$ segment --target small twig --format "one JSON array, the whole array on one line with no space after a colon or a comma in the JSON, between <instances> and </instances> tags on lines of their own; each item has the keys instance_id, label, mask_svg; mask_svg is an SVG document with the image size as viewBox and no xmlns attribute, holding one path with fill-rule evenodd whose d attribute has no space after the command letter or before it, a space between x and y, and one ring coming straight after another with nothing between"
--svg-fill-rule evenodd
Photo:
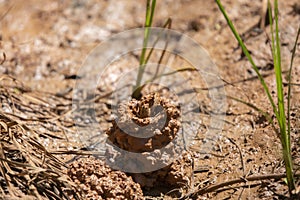
<instances>
[{"instance_id":1,"label":"small twig","mask_svg":"<svg viewBox=\"0 0 300 200\"><path fill-rule=\"evenodd\" d=\"M6 60L6 55L3 51L3 55L2 53L3 57L3 59L0 64L1 66Z\"/></svg>"},{"instance_id":2,"label":"small twig","mask_svg":"<svg viewBox=\"0 0 300 200\"><path fill-rule=\"evenodd\" d=\"M241 193L239 195L238 200L240 200L242 197L243 193L245 189L243 186Z\"/></svg>"},{"instance_id":3,"label":"small twig","mask_svg":"<svg viewBox=\"0 0 300 200\"><path fill-rule=\"evenodd\" d=\"M238 148L239 153L241 161L243 173L244 178L246 176L245 171L245 166L243 157L242 152L240 148L234 140L228 137L226 137L230 142Z\"/></svg>"},{"instance_id":4,"label":"small twig","mask_svg":"<svg viewBox=\"0 0 300 200\"><path fill-rule=\"evenodd\" d=\"M0 21L2 21L5 17L11 10L14 6L14 5L10 6L0 17Z\"/></svg>"},{"instance_id":5,"label":"small twig","mask_svg":"<svg viewBox=\"0 0 300 200\"><path fill-rule=\"evenodd\" d=\"M53 155L92 155L103 156L104 154L104 152L98 151L90 151L76 150L72 150L66 151L62 150L60 151L55 151L49 152Z\"/></svg>"},{"instance_id":6,"label":"small twig","mask_svg":"<svg viewBox=\"0 0 300 200\"><path fill-rule=\"evenodd\" d=\"M272 179L281 179L286 177L286 174L284 173L282 174L271 174L252 176L246 177L242 177L224 182L217 184L209 186L186 195L185 197L194 197L208 193L214 192L215 191L223 187L229 186L234 184L245 183L251 181L258 181ZM300 177L300 173L298 173L293 176L297 177Z\"/></svg>"},{"instance_id":7,"label":"small twig","mask_svg":"<svg viewBox=\"0 0 300 200\"><path fill-rule=\"evenodd\" d=\"M267 0L263 0L262 3L260 20L260 24L258 25L260 25L260 29L263 30L267 24L266 25L266 20L265 20L267 15L268 9L268 2Z\"/></svg>"}]
</instances>

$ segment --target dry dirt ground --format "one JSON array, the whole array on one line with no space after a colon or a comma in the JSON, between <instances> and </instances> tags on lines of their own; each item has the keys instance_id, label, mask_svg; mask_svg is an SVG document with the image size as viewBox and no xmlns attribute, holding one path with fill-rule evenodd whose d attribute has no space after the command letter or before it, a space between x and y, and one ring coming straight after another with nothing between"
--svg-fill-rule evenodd
<instances>
[{"instance_id":1,"label":"dry dirt ground","mask_svg":"<svg viewBox=\"0 0 300 200\"><path fill-rule=\"evenodd\" d=\"M142 194L149 199L170 199L172 195L185 194L186 198L199 199L288 199L288 188L282 175L285 171L281 151L280 140L266 119L258 112L243 104L228 98L223 128L217 132L218 136L210 152L203 152L200 147L206 143L205 132L209 129L210 107L205 91L200 96L202 123L191 149L194 163L192 177L185 185L185 189L174 192L164 187L146 189L135 183L130 175L120 172L113 172L101 162L93 159L86 161L83 154L89 154L76 133L76 127L72 119L72 91L76 83L76 75L89 53L100 43L115 34L129 29L142 27L144 22L145 1L115 0L27 0L0 0L0 54L5 53L6 60L0 65L1 111L1 173L0 177L1 189L1 196L8 199L31 198L40 194L42 199L46 196L58 199L76 198L74 194L75 188L84 195L92 199L110 198L115 199L142 199ZM207 50L212 60L216 63L220 77L224 80L225 94L252 103L267 112L272 113L268 100L251 66L242 53L217 6L214 1L194 0L166 0L158 1L154 19L154 26L162 26L168 17L172 17L172 28L191 37ZM272 62L269 38L269 25L259 29L263 1L237 0L224 0L222 2L240 33L271 90L274 97L276 96L276 85ZM287 83L286 76L300 20L300 3L296 0L279 1L279 21L282 50L283 80ZM96 118L103 131L112 126L111 100L108 94L114 90L113 83L128 65L138 63L135 55L115 63L115 70L109 72L99 85L96 94ZM299 174L300 160L300 78L300 46L298 42L293 71L291 105L292 135L292 150L295 172ZM235 179L244 181L218 188L209 187ZM203 86L192 78L191 82L196 87ZM298 176L295 181L299 192L300 180ZM175 60L175 67L180 67L182 61ZM90 170L102 170L106 172L96 174ZM254 176L259 176L255 181L249 179ZM263 174L273 176L262 179ZM107 178L105 173L110 174Z\"/></svg>"}]
</instances>

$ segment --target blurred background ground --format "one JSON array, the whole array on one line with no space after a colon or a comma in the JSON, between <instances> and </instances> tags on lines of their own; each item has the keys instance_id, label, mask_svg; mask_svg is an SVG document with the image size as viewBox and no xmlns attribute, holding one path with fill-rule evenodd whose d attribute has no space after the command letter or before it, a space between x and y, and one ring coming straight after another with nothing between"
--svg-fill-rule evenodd
<instances>
[{"instance_id":1,"label":"blurred background ground","mask_svg":"<svg viewBox=\"0 0 300 200\"><path fill-rule=\"evenodd\" d=\"M76 138L74 125L71 119L72 101L72 89L76 82L76 74L88 54L102 41L119 32L143 26L145 7L145 1L114 0L64 0L46 1L30 0L26 1L16 0L0 0L0 51L6 53L6 61L0 65L0 74L14 77L18 81L0 79L2 88L1 99L3 116L1 120L6 123L13 121L22 127L25 125L38 133L33 137L50 152L62 150L76 150L82 147ZM225 81L226 94L248 101L267 111L272 112L267 99L250 65L242 54L214 1L193 0L157 1L157 7L154 19L154 26L162 26L168 17L172 17L172 29L185 33L205 48L218 67L220 75ZM256 112L243 104L227 99L228 107L226 113L226 121L213 154L204 158L195 158L195 168L206 168L200 173L195 173L195 181L200 188L243 176L284 172L279 139L266 121ZM271 56L270 46L268 39L269 27L259 30L258 26L261 15L262 1L234 0L221 1L240 33L243 33L246 44L272 91L276 91ZM287 194L287 187L283 179L247 182L244 187L232 187L199 196L198 199L283 199ZM288 70L292 49L300 20L299 2L295 0L279 2L283 70ZM299 168L300 153L299 127L300 57L298 43L293 72L292 117L292 126L293 156L296 170ZM112 125L107 100L99 100L99 110L103 115L97 116L104 130ZM193 148L196 152L203 141L205 128L199 130L198 139ZM68 161L74 156L68 155L54 155L63 163ZM1 184L3 192L9 195L7 187L2 173ZM98 95L105 94L112 89L108 87L100 88ZM55 170L50 161L53 157L48 154L49 163L48 169ZM5 155L15 148L10 147L3 151ZM36 162L37 166L42 167L42 163ZM26 191L26 186L19 191ZM40 148L31 144L32 148ZM23 154L23 160L28 158ZM13 136L6 136L13 140ZM283 80L287 82L286 75Z\"/></svg>"}]
</instances>

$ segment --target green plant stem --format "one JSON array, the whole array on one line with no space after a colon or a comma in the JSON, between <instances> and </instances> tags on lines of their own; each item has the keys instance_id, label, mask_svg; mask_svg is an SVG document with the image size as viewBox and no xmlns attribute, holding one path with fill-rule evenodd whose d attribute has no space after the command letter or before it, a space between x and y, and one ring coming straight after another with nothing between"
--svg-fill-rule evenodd
<instances>
[{"instance_id":1,"label":"green plant stem","mask_svg":"<svg viewBox=\"0 0 300 200\"><path fill-rule=\"evenodd\" d=\"M274 130L275 128L272 117L266 112L259 108L253 104L249 102L247 102L241 99L236 98L232 96L227 95L226 97L238 102L239 102L251 108L252 108L263 115L267 120L271 125L272 123Z\"/></svg>"},{"instance_id":2,"label":"green plant stem","mask_svg":"<svg viewBox=\"0 0 300 200\"><path fill-rule=\"evenodd\" d=\"M153 43L153 44L145 60L145 62L144 67L147 64L154 50L156 45L160 39L163 32L164 31L161 31L157 38ZM168 40L165 44L165 46L160 58L158 62L156 71L154 75L153 80L156 78L160 65L165 54L168 43ZM144 86L142 86L138 85L140 86L135 86L132 96L133 98L138 99L141 97L141 90L142 90ZM168 19L165 23L163 27L164 28L168 27L169 30L171 27L172 22L171 18L168 18ZM150 81L146 82L147 83Z\"/></svg>"},{"instance_id":3,"label":"green plant stem","mask_svg":"<svg viewBox=\"0 0 300 200\"><path fill-rule=\"evenodd\" d=\"M134 88L133 98L140 94L135 94L135 90L140 87L143 74L145 69L146 63L146 58L145 60L146 54L147 46L149 38L150 32L150 28L152 24L155 8L156 4L156 0L152 0L152 2L151 4L151 0L147 0L146 16L145 25L144 38L143 43L143 47L141 55L139 64L140 64L137 77L136 84Z\"/></svg>"},{"instance_id":4,"label":"green plant stem","mask_svg":"<svg viewBox=\"0 0 300 200\"><path fill-rule=\"evenodd\" d=\"M293 172L293 166L291 153L290 130L290 121L288 117L288 125L287 127L286 118L284 100L283 86L282 77L281 58L280 45L279 33L278 22L278 1L274 0L275 22L275 30L273 28L273 19L271 5L269 0L268 1L268 6L270 25L271 29L272 43L271 47L272 51L274 67L276 78L277 94L277 98L278 104L276 106L267 86L245 45L228 16L225 10L220 1L221 0L215 0L225 18L230 28L242 49L242 50L251 64L257 75L265 91L272 106L275 115L279 125L280 138L283 150L282 150L284 162L285 162L286 176L288 184L290 196L293 196L293 192L295 189L295 182ZM290 102L288 100L288 115L289 113L290 106L289 104ZM289 80L291 73L291 69L290 67ZM290 99L290 92L288 97ZM274 37L274 32L276 33Z\"/></svg>"},{"instance_id":5,"label":"green plant stem","mask_svg":"<svg viewBox=\"0 0 300 200\"><path fill-rule=\"evenodd\" d=\"M271 5L270 1L268 1L269 16L271 29L272 39L272 51L273 57L274 67L276 79L278 106L279 117L277 118L279 126L280 132L283 157L285 165L287 179L289 190L290 195L292 195L292 191L296 188L295 183L293 172L293 165L291 151L290 130L287 130L286 123L286 117L284 103L284 99L282 79L281 59L280 46L279 32L278 23L278 1L276 0L274 1L274 5L275 31L273 25ZM275 38L273 37L275 32Z\"/></svg>"},{"instance_id":6,"label":"green plant stem","mask_svg":"<svg viewBox=\"0 0 300 200\"><path fill-rule=\"evenodd\" d=\"M278 114L275 104L267 86L264 80L252 58L250 54L242 40L235 28L232 22L229 18L223 6L220 1L221 0L216 0L216 2L220 10L224 16L231 30L238 42L241 47L243 52L251 64L259 79L264 89L271 104L274 112L277 118Z\"/></svg>"},{"instance_id":7,"label":"green plant stem","mask_svg":"<svg viewBox=\"0 0 300 200\"><path fill-rule=\"evenodd\" d=\"M159 34L159 35L155 41L152 48L151 49L149 53L146 58L145 64L148 63L149 60L153 52L153 50L156 48L154 48L161 37L161 34ZM164 28L166 28L170 29L172 24L172 22L171 18L168 18L168 19L165 23L163 27ZM165 53L165 50L168 44L167 45L167 41L165 45L164 51ZM163 54L160 59L159 63L161 63L161 59L163 58Z\"/></svg>"},{"instance_id":8,"label":"green plant stem","mask_svg":"<svg viewBox=\"0 0 300 200\"><path fill-rule=\"evenodd\" d=\"M274 37L272 13L270 1L268 1L269 17L270 24L271 30L271 38L272 44L271 46L273 58L274 68L276 79L277 94L278 106L278 115L277 119L279 124L280 129L280 133L286 133L286 120L285 116L284 99L283 91L282 78L281 61L280 44L278 31L278 16L277 18L278 12L276 12L276 6L275 9L275 27L276 25L275 32L275 39Z\"/></svg>"},{"instance_id":9,"label":"green plant stem","mask_svg":"<svg viewBox=\"0 0 300 200\"><path fill-rule=\"evenodd\" d=\"M288 134L290 135L291 126L290 119L290 113L291 95L291 91L293 83L291 81L293 80L291 79L292 73L292 69L295 55L297 47L299 37L300 33L300 24L299 26L296 37L294 44L294 46L292 50L292 54L290 64L288 75L288 100L287 107L288 111L287 109L288 121Z\"/></svg>"},{"instance_id":10,"label":"green plant stem","mask_svg":"<svg viewBox=\"0 0 300 200\"><path fill-rule=\"evenodd\" d=\"M271 6L270 1L268 1L269 17L270 21L272 44L272 51L273 57L274 67L276 79L278 106L279 117L277 118L280 130L281 142L283 150L283 157L285 164L287 179L289 190L290 195L292 195L292 192L295 188L295 183L293 173L293 167L291 153L290 130L287 130L286 117L285 111L284 98L282 78L281 58L279 33L278 22L278 1L274 0L274 10L275 26L275 30L274 30L273 23ZM274 37L274 33L275 31L275 39Z\"/></svg>"}]
</instances>

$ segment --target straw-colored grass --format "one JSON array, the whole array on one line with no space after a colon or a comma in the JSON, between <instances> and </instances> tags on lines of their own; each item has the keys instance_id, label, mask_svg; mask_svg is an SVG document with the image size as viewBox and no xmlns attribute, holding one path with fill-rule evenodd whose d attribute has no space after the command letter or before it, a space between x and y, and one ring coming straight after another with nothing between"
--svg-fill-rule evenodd
<instances>
[{"instance_id":1,"label":"straw-colored grass","mask_svg":"<svg viewBox=\"0 0 300 200\"><path fill-rule=\"evenodd\" d=\"M6 76L0 77L0 102L2 109L0 112L0 196L10 199L67 199L71 196L79 199L79 195L76 192L75 185L65 173L66 165L48 151L41 143L39 138L55 138L59 140L60 136L39 131L41 124L45 124L46 118L52 118L57 115L52 111L52 106L35 96L30 94L30 91L12 77Z\"/></svg>"}]
</instances>

